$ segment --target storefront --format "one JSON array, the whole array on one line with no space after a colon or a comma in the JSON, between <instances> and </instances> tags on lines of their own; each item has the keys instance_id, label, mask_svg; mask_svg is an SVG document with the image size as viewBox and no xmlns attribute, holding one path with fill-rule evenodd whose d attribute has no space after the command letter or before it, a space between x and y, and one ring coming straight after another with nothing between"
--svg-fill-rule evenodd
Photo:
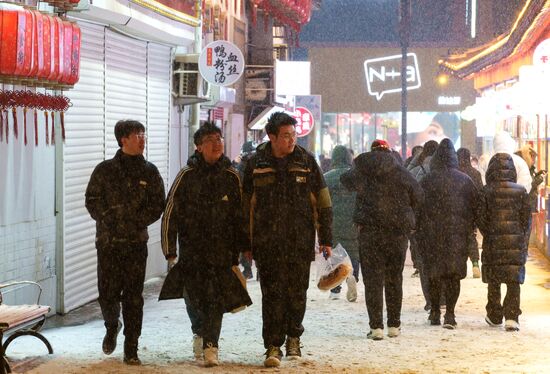
<instances>
[{"instance_id":1,"label":"storefront","mask_svg":"<svg viewBox=\"0 0 550 374\"><path fill-rule=\"evenodd\" d=\"M441 61L441 69L461 79L472 80L480 95L474 104L464 112L468 120L475 120L478 137L482 139L484 154L492 154L492 138L497 131L507 131L517 140L518 148L525 145L532 147L538 154L535 165L536 170L550 170L549 150L550 98L547 93L550 82L550 0L532 0L527 1L510 31L506 34L499 37L484 48L449 56ZM547 215L548 193L548 177L545 186L540 186L538 208L538 213L534 214L532 241L550 258L550 251L548 238L549 222Z\"/></svg>"}]
</instances>

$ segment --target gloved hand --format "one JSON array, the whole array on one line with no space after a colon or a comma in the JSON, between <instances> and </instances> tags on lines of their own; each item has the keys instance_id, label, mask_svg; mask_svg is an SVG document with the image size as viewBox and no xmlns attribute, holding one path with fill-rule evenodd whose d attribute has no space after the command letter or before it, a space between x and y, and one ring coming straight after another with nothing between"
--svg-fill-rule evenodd
<instances>
[{"instance_id":1,"label":"gloved hand","mask_svg":"<svg viewBox=\"0 0 550 374\"><path fill-rule=\"evenodd\" d=\"M544 174L542 173L538 173L533 177L532 184L532 189L535 188L537 188L540 184L544 182Z\"/></svg>"}]
</instances>

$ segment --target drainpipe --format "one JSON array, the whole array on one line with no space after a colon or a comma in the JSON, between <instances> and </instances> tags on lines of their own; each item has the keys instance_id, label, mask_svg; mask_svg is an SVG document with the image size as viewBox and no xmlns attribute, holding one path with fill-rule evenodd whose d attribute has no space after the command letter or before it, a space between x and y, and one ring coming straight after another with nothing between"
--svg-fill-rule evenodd
<instances>
[{"instance_id":1,"label":"drainpipe","mask_svg":"<svg viewBox=\"0 0 550 374\"><path fill-rule=\"evenodd\" d=\"M188 143L189 156L193 154L195 149L193 138L194 133L198 130L200 123L200 103L192 104L189 122ZM195 28L194 53L201 53L202 47L202 21L201 17L202 13L202 0L196 0L196 6L195 4L196 13L196 17L201 20L200 25Z\"/></svg>"}]
</instances>

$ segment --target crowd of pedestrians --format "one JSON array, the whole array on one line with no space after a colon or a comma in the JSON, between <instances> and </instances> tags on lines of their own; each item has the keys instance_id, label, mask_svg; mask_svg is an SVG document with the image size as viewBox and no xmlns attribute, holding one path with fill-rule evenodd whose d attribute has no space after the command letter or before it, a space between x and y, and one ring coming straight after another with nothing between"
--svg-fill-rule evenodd
<instances>
[{"instance_id":1,"label":"crowd of pedestrians","mask_svg":"<svg viewBox=\"0 0 550 374\"><path fill-rule=\"evenodd\" d=\"M124 362L130 365L142 364L137 354L143 316L143 285L147 255L148 227L162 216L161 245L169 270L158 299L184 298L191 325L194 356L208 366L219 366L218 351L224 313L241 311L252 303L246 289L246 279L252 278L252 260L256 265L262 296L262 332L266 367L279 367L283 356L292 359L300 358L311 263L315 257L315 247L326 258L331 256L333 245L340 244L346 249L354 269L346 281L348 302L357 301L357 284L361 273L370 328L367 339L382 340L386 325L388 338L400 336L404 264L408 247L421 282L431 325L441 325L441 311L444 306L443 328L454 329L458 326L455 310L459 297L461 279L466 278L468 257L472 262L474 276L488 284L485 322L492 326L504 326L507 331L519 331L520 287L524 280L532 210L536 209L536 193L546 174L535 170L536 152L527 146L516 152L512 137L504 133L495 135L495 155L480 159L480 172L471 166L469 149L455 150L452 140L428 141L404 162L385 140L374 140L370 151L353 158L352 151L341 145L333 149L331 170L323 173L313 155L296 143L296 119L280 111L270 117L265 129L270 140L255 147L253 143L246 143L238 160L232 162L224 154L222 131L214 124L206 121L193 136L196 150L176 177L165 200L164 183L156 167L143 157L146 138L144 125L134 120L118 121L114 132L120 148L115 157L96 166L86 192L86 206L96 224L99 300L106 330L102 348L107 356L115 350L119 331L124 326ZM483 236L481 268L476 233L478 229ZM342 285L331 290L330 298L338 299ZM507 287L505 299L501 301L501 284ZM383 320L384 298L387 320Z\"/></svg>"}]
</instances>

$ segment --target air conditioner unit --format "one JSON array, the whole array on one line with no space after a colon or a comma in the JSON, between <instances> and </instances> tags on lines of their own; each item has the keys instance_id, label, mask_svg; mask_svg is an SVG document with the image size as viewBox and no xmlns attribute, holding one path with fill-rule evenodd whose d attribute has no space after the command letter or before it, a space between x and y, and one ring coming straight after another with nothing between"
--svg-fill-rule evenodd
<instances>
[{"instance_id":1,"label":"air conditioner unit","mask_svg":"<svg viewBox=\"0 0 550 374\"><path fill-rule=\"evenodd\" d=\"M210 85L204 80L200 74L198 66L199 54L187 54L183 55L176 55L174 62L174 68L173 72L174 76L172 93L174 97L174 101L176 105L186 105L204 102L209 100Z\"/></svg>"}]
</instances>

